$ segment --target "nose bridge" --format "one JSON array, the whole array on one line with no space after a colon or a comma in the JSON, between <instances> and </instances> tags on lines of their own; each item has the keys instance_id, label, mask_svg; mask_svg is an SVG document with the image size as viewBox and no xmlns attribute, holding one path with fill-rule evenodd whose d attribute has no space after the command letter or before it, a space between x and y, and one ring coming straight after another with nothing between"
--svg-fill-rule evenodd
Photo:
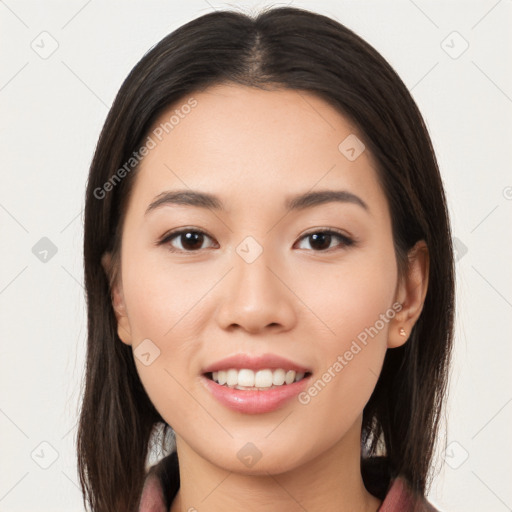
<instances>
[{"instance_id":1,"label":"nose bridge","mask_svg":"<svg viewBox=\"0 0 512 512\"><path fill-rule=\"evenodd\" d=\"M236 247L236 255L234 258L234 273L240 298L247 295L247 298L254 295L254 299L261 299L262 295L270 294L271 288L276 286L275 277L270 270L273 264L272 250L268 246L265 248L252 237L248 237Z\"/></svg>"},{"instance_id":2,"label":"nose bridge","mask_svg":"<svg viewBox=\"0 0 512 512\"><path fill-rule=\"evenodd\" d=\"M237 246L233 256L233 270L228 278L228 284L219 313L219 322L225 327L235 324L249 331L257 331L267 326L276 324L289 328L294 319L293 295L275 274L279 275L279 265L276 265L277 257L269 247L265 247L252 237L247 237Z\"/></svg>"}]
</instances>

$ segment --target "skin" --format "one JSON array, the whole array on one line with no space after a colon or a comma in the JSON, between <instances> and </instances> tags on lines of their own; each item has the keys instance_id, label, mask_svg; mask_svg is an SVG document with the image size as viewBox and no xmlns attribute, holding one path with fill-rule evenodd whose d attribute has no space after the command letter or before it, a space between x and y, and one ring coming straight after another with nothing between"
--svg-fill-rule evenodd
<instances>
[{"instance_id":1,"label":"skin","mask_svg":"<svg viewBox=\"0 0 512 512\"><path fill-rule=\"evenodd\" d=\"M148 367L134 357L140 378L155 407L176 432L181 484L171 512L192 510L309 511L376 511L381 502L365 489L360 471L360 443L362 412L375 386L387 349L402 345L408 338L399 333L401 327L409 334L421 312L428 283L428 251L421 241L410 252L408 274L399 279L387 200L378 183L375 164L368 150L351 162L337 149L341 141L357 131L339 112L311 93L283 90L266 91L224 83L193 95L199 104L141 161L123 225L119 274L112 293L120 340L136 349L143 340L150 339L161 353ZM208 364L235 353L275 353L311 368L314 382L348 349L357 335L376 322L396 302L404 306L337 375L306 406L293 399L282 408L269 413L250 415L230 410L216 401L200 382L201 370ZM346 190L360 197L368 206L368 211L356 204L333 202L287 213L283 202L288 196L319 189ZM160 193L178 189L193 189L218 195L225 205L225 212L185 205L166 205L144 213ZM172 230L187 227L207 233L193 253L182 236L159 246L156 242ZM349 247L334 236L324 247L305 235L336 228L357 242ZM235 249L249 235L264 249L260 256L249 265ZM245 467L236 454L249 441L263 454L254 467ZM154 124L168 119L175 104Z\"/></svg>"}]
</instances>

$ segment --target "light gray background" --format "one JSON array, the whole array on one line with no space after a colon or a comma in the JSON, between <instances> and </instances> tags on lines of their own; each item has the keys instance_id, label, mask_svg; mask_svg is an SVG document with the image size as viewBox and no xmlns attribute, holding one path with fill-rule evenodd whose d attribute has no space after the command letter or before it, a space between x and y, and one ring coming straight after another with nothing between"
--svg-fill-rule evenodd
<instances>
[{"instance_id":1,"label":"light gray background","mask_svg":"<svg viewBox=\"0 0 512 512\"><path fill-rule=\"evenodd\" d=\"M0 0L0 109L1 157L0 219L1 239L0 292L1 345L0 358L0 511L83 511L77 480L74 445L81 380L84 366L86 321L82 282L82 213L85 182L93 151L105 116L125 76L149 48L174 29L193 18L229 4L199 0L184 5L174 1L131 1L119 2L73 0L64 2ZM292 1L292 5L308 8L337 19L368 41L391 63L410 90L426 120L436 150L445 183L459 258L457 265L458 292L456 346L452 375L446 436L449 447L446 453L441 444L437 456L438 472L429 499L443 511L512 511L510 428L512 416L511 356L512 270L511 218L512 214L512 146L511 0L467 1L336 1ZM270 3L253 1L230 4L249 11ZM50 239L58 252L46 252L43 237Z\"/></svg>"}]
</instances>

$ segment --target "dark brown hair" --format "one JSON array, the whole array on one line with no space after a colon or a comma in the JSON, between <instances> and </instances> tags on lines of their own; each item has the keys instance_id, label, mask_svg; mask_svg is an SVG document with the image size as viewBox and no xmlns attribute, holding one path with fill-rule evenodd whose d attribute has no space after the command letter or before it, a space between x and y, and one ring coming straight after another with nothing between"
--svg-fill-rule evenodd
<instances>
[{"instance_id":1,"label":"dark brown hair","mask_svg":"<svg viewBox=\"0 0 512 512\"><path fill-rule=\"evenodd\" d=\"M422 117L406 86L382 56L375 49L336 20L294 7L264 9L255 17L232 11L217 11L188 22L163 39L142 58L123 83L104 124L90 169L86 194L84 246L85 283L88 314L88 339L85 387L81 409L77 441L79 476L85 498L94 512L135 511L146 473L145 464L154 427L162 424L166 434L170 428L151 403L139 379L130 348L118 339L109 283L101 264L102 255L110 251L114 258L113 271L118 263L123 217L136 169L114 182L115 175L143 143L156 119L172 104L213 84L232 83L268 89L279 87L312 93L329 103L358 128L365 144L377 163L379 179L389 203L398 268L401 274L407 266L407 252L418 240L425 240L430 254L429 284L423 310L404 347L387 350L381 375L363 413L362 448L363 479L366 465L384 447L386 474L404 476L419 496L426 492L445 394L452 341L454 306L454 268L450 227L442 182L432 144Z\"/></svg>"}]
</instances>

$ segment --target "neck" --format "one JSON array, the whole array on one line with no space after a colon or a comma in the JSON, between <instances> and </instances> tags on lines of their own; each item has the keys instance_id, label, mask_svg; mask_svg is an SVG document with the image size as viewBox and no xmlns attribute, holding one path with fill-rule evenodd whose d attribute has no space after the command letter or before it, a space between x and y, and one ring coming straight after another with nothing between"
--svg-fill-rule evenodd
<instances>
[{"instance_id":1,"label":"neck","mask_svg":"<svg viewBox=\"0 0 512 512\"><path fill-rule=\"evenodd\" d=\"M211 512L219 512L227 510L249 510L253 512L273 511L288 512L303 510L310 512L347 512L355 510L363 512L376 512L382 502L367 491L364 485L360 470L360 420L341 440L313 459L304 464L287 471L274 474L267 472L263 475L249 475L231 472L219 467L197 454L181 437L177 436L177 447L180 475L180 488L171 508L171 512L186 512L190 510L207 510Z\"/></svg>"}]
</instances>

